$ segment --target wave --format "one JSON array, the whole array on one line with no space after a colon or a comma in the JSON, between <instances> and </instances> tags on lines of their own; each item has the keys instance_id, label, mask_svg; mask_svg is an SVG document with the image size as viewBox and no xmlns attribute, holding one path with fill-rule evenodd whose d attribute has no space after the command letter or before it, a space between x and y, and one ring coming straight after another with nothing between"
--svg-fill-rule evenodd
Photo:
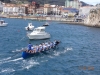
<instances>
[{"instance_id":1,"label":"wave","mask_svg":"<svg viewBox=\"0 0 100 75\"><path fill-rule=\"evenodd\" d=\"M5 61L11 59L11 57L9 57L7 58L1 59L0 62L3 61Z\"/></svg>"},{"instance_id":2,"label":"wave","mask_svg":"<svg viewBox=\"0 0 100 75\"><path fill-rule=\"evenodd\" d=\"M65 47L65 50L69 51L67 50L73 50L73 48L71 47L67 47L69 48Z\"/></svg>"},{"instance_id":3,"label":"wave","mask_svg":"<svg viewBox=\"0 0 100 75\"><path fill-rule=\"evenodd\" d=\"M47 62L49 60L43 60L40 62Z\"/></svg>"},{"instance_id":4,"label":"wave","mask_svg":"<svg viewBox=\"0 0 100 75\"><path fill-rule=\"evenodd\" d=\"M1 62L0 60L0 65L6 63L18 61L24 59L22 57L20 58L18 58L10 60L8 59L4 60L4 58Z\"/></svg>"},{"instance_id":5,"label":"wave","mask_svg":"<svg viewBox=\"0 0 100 75\"><path fill-rule=\"evenodd\" d=\"M15 70L11 68L5 68L7 69L2 69L0 72L1 74L4 73L2 74L7 73L5 74L12 72L16 71Z\"/></svg>"},{"instance_id":6,"label":"wave","mask_svg":"<svg viewBox=\"0 0 100 75\"><path fill-rule=\"evenodd\" d=\"M65 46L64 51L59 51L61 52L56 51L55 50L53 55L56 56L60 56L58 55L63 54L69 51L73 50L73 48L71 47L66 47Z\"/></svg>"},{"instance_id":7,"label":"wave","mask_svg":"<svg viewBox=\"0 0 100 75\"><path fill-rule=\"evenodd\" d=\"M9 60L8 62L14 61L18 61L24 59L22 58L16 58L18 59Z\"/></svg>"},{"instance_id":8,"label":"wave","mask_svg":"<svg viewBox=\"0 0 100 75\"><path fill-rule=\"evenodd\" d=\"M34 66L36 65L40 65L38 64L40 63L33 60L28 60L30 61L24 60L22 64L22 69L29 69Z\"/></svg>"}]
</instances>

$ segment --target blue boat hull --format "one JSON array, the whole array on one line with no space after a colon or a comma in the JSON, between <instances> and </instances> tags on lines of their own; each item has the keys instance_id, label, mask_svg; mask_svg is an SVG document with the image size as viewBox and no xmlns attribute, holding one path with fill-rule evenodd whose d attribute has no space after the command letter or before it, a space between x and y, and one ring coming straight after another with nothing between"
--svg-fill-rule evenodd
<instances>
[{"instance_id":1,"label":"blue boat hull","mask_svg":"<svg viewBox=\"0 0 100 75\"><path fill-rule=\"evenodd\" d=\"M54 48L47 50L39 52L33 53L28 53L25 51L22 52L22 56L24 59L35 56L39 55L41 53L47 54L47 52L53 49L54 51L56 48L55 46Z\"/></svg>"},{"instance_id":2,"label":"blue boat hull","mask_svg":"<svg viewBox=\"0 0 100 75\"><path fill-rule=\"evenodd\" d=\"M25 59L31 57L39 55L41 52L32 53L28 53L25 51L22 52L22 57Z\"/></svg>"}]
</instances>

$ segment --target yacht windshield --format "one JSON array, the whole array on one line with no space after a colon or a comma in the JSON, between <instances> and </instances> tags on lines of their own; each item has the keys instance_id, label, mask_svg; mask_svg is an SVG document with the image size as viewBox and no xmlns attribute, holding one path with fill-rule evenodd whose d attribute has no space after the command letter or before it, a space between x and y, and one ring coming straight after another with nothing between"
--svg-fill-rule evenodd
<instances>
[{"instance_id":1,"label":"yacht windshield","mask_svg":"<svg viewBox=\"0 0 100 75\"><path fill-rule=\"evenodd\" d=\"M39 30L42 32L45 30L43 29Z\"/></svg>"},{"instance_id":2,"label":"yacht windshield","mask_svg":"<svg viewBox=\"0 0 100 75\"><path fill-rule=\"evenodd\" d=\"M34 29L34 31L37 31L44 32L44 29Z\"/></svg>"}]
</instances>

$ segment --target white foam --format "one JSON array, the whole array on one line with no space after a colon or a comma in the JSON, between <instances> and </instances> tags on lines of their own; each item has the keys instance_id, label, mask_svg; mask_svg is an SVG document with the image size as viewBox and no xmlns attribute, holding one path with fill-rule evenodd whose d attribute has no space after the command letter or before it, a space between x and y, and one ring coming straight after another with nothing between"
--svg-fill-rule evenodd
<instances>
[{"instance_id":1,"label":"white foam","mask_svg":"<svg viewBox=\"0 0 100 75\"><path fill-rule=\"evenodd\" d=\"M22 58L16 58L18 59L8 60L4 60L0 62L2 64L10 62L13 62L18 61L24 59Z\"/></svg>"},{"instance_id":2,"label":"white foam","mask_svg":"<svg viewBox=\"0 0 100 75\"><path fill-rule=\"evenodd\" d=\"M33 60L27 61L24 60L22 64L22 68L25 69L29 69L34 66L36 65L40 65L38 64L40 63Z\"/></svg>"},{"instance_id":3,"label":"white foam","mask_svg":"<svg viewBox=\"0 0 100 75\"><path fill-rule=\"evenodd\" d=\"M70 48L66 47L65 47L64 51L58 52L54 51L54 55L56 56L60 56L58 55L63 54L71 50L73 50L73 48L69 47Z\"/></svg>"},{"instance_id":4,"label":"white foam","mask_svg":"<svg viewBox=\"0 0 100 75\"><path fill-rule=\"evenodd\" d=\"M17 49L11 52L16 52L21 51Z\"/></svg>"},{"instance_id":5,"label":"white foam","mask_svg":"<svg viewBox=\"0 0 100 75\"><path fill-rule=\"evenodd\" d=\"M43 60L40 62L47 62L49 60Z\"/></svg>"},{"instance_id":6,"label":"white foam","mask_svg":"<svg viewBox=\"0 0 100 75\"><path fill-rule=\"evenodd\" d=\"M3 61L11 59L11 57L6 58L0 60L1 61Z\"/></svg>"},{"instance_id":7,"label":"white foam","mask_svg":"<svg viewBox=\"0 0 100 75\"><path fill-rule=\"evenodd\" d=\"M47 57L53 58L54 58L54 57L50 55L50 56Z\"/></svg>"},{"instance_id":8,"label":"white foam","mask_svg":"<svg viewBox=\"0 0 100 75\"><path fill-rule=\"evenodd\" d=\"M67 50L73 50L73 48L69 47L70 48L65 47L65 50L69 51Z\"/></svg>"},{"instance_id":9,"label":"white foam","mask_svg":"<svg viewBox=\"0 0 100 75\"><path fill-rule=\"evenodd\" d=\"M16 59L11 60L8 62L13 61L18 61L24 59L22 58L18 58Z\"/></svg>"},{"instance_id":10,"label":"white foam","mask_svg":"<svg viewBox=\"0 0 100 75\"><path fill-rule=\"evenodd\" d=\"M55 52L54 55L56 56L58 56L62 53L58 52Z\"/></svg>"},{"instance_id":11,"label":"white foam","mask_svg":"<svg viewBox=\"0 0 100 75\"><path fill-rule=\"evenodd\" d=\"M5 68L7 69L2 69L0 73L8 73L16 71L15 70L11 68Z\"/></svg>"}]
</instances>

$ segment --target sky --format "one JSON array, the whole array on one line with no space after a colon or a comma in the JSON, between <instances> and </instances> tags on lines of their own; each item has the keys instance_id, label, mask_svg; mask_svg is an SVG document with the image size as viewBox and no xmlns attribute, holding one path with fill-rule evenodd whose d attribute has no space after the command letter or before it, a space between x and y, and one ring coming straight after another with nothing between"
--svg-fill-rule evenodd
<instances>
[{"instance_id":1,"label":"sky","mask_svg":"<svg viewBox=\"0 0 100 75\"><path fill-rule=\"evenodd\" d=\"M84 3L95 5L99 3L100 3L100 0L79 0L84 2L86 2Z\"/></svg>"}]
</instances>

